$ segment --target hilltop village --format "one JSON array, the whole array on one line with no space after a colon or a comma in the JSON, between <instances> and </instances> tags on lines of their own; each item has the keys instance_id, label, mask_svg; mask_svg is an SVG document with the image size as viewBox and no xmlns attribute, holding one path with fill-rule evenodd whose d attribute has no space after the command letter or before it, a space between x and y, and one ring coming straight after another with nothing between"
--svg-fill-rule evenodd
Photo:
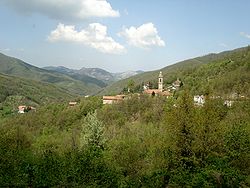
<instances>
[{"instance_id":1,"label":"hilltop village","mask_svg":"<svg viewBox=\"0 0 250 188\"><path fill-rule=\"evenodd\" d=\"M164 78L162 72L160 71L158 78L158 88L156 89L151 89L148 82L147 84L143 86L143 90L142 94L144 94L154 96L166 96L167 98L171 96L173 96L173 94L171 91L179 89L179 88L181 85L181 81L178 79L169 87L166 89L164 87ZM123 94L119 95L113 96L103 96L103 104L112 104L123 100L128 97L127 95ZM128 93L130 93L130 89L128 87ZM140 93L136 93L139 95L140 95Z\"/></svg>"},{"instance_id":2,"label":"hilltop village","mask_svg":"<svg viewBox=\"0 0 250 188\"><path fill-rule=\"evenodd\" d=\"M181 80L178 78L169 86L165 88L164 85L164 78L162 73L160 70L158 78L158 88L150 88L150 84L148 83L144 85L143 86L143 91L140 93L133 93L138 96L142 95L159 96L163 96L167 98L172 97L173 97L175 91L177 91L181 88L183 84ZM132 96L131 95L130 88L128 88L128 94L121 94L113 96L104 96L102 97L103 101L103 104L113 104L122 101ZM241 95L237 97L237 94L232 94L231 96L224 100L224 105L228 107L231 107L234 102L234 100L239 98L243 99L247 97ZM193 98L194 105L199 106L203 106L205 102L205 95L194 95ZM212 96L211 98L213 99L218 98L223 98L220 96Z\"/></svg>"},{"instance_id":3,"label":"hilltop village","mask_svg":"<svg viewBox=\"0 0 250 188\"><path fill-rule=\"evenodd\" d=\"M118 103L131 97L131 94L140 96L141 95L148 95L153 97L156 96L163 96L167 98L175 96L174 95L174 91L179 91L183 84L181 80L178 78L169 86L168 87L164 87L164 77L161 71L160 70L158 77L158 88L151 88L149 83L143 85L143 91L140 93L132 93L129 87L127 93L128 94L120 94L113 96L103 96L102 99L104 105ZM205 96L203 95L194 95L193 98L194 105L199 106L203 106L205 102ZM231 107L234 102L234 99L240 98L244 100L245 96L236 96L236 94L232 94L232 96L227 99L224 100L224 105L228 107ZM35 107L22 105L18 107L18 113L22 114L31 110L34 111L37 109L33 108ZM78 104L78 103L74 101L71 101L67 104L72 107ZM220 96L213 96L210 98L223 98ZM85 96L86 99L90 96Z\"/></svg>"}]
</instances>

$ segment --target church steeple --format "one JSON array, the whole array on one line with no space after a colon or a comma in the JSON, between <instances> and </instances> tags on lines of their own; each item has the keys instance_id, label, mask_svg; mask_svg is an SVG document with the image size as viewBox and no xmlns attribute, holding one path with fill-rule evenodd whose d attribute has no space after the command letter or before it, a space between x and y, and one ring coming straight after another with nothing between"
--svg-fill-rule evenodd
<instances>
[{"instance_id":1,"label":"church steeple","mask_svg":"<svg viewBox=\"0 0 250 188\"><path fill-rule=\"evenodd\" d=\"M161 71L160 71L158 79L158 88L162 93L163 89L163 76Z\"/></svg>"}]
</instances>

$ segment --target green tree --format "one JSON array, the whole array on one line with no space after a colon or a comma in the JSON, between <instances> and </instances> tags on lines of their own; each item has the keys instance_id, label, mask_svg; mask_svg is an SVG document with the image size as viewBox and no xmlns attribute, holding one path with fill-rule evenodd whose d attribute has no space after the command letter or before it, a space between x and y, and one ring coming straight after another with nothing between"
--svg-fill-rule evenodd
<instances>
[{"instance_id":1,"label":"green tree","mask_svg":"<svg viewBox=\"0 0 250 188\"><path fill-rule=\"evenodd\" d=\"M128 89L128 93L129 92L133 93L135 89L135 81L131 79L130 79L127 84Z\"/></svg>"},{"instance_id":2,"label":"green tree","mask_svg":"<svg viewBox=\"0 0 250 188\"><path fill-rule=\"evenodd\" d=\"M192 146L194 138L193 136L192 129L194 125L193 119L193 115L194 111L193 102L191 97L187 91L185 91L183 95L180 99L179 103L175 109L173 114L176 119L175 123L177 130L177 145L182 165L186 168L191 168L193 164L190 160L194 154L192 150Z\"/></svg>"},{"instance_id":3,"label":"green tree","mask_svg":"<svg viewBox=\"0 0 250 188\"><path fill-rule=\"evenodd\" d=\"M82 127L81 137L80 139L82 148L83 147L92 147L102 149L104 149L105 141L103 134L104 134L104 127L102 122L97 119L97 114L95 111L94 113L90 113L85 117L83 126Z\"/></svg>"}]
</instances>

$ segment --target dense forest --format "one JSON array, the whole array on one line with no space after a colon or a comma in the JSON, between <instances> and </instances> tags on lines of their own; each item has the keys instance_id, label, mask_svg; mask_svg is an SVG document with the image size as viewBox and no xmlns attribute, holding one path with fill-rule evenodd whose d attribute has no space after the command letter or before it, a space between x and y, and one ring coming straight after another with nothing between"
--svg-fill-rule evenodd
<instances>
[{"instance_id":1,"label":"dense forest","mask_svg":"<svg viewBox=\"0 0 250 188\"><path fill-rule=\"evenodd\" d=\"M0 122L0 187L132 187L250 187L250 102L247 98L235 100L232 107L225 107L223 99L213 99L208 95L203 107L194 106L193 99L188 90L183 90L178 97L155 97L143 95L132 95L120 103L109 105L103 105L100 97L92 97L79 99L78 104L72 107L66 103L56 103L45 105L32 112L21 114L2 116Z\"/></svg>"}]
</instances>

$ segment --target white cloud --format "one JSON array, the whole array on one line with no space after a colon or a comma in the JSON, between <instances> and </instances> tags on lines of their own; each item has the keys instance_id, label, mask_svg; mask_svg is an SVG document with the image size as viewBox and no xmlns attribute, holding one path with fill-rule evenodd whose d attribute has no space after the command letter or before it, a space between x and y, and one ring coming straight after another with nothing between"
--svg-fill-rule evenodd
<instances>
[{"instance_id":1,"label":"white cloud","mask_svg":"<svg viewBox=\"0 0 250 188\"><path fill-rule=\"evenodd\" d=\"M62 20L81 20L92 17L116 17L120 16L119 11L113 10L110 4L105 0L2 0L6 4L14 8L20 12L25 13L39 13L47 16L51 18Z\"/></svg>"},{"instance_id":2,"label":"white cloud","mask_svg":"<svg viewBox=\"0 0 250 188\"><path fill-rule=\"evenodd\" d=\"M99 23L95 23L89 24L89 25L86 29L79 31L75 30L75 26L69 25L68 26L60 23L55 30L52 31L48 37L49 42L55 42L59 41L70 42L80 43L95 49L104 53L119 54L123 53L126 51L124 47L118 43L114 41L111 37L107 36L107 27Z\"/></svg>"},{"instance_id":3,"label":"white cloud","mask_svg":"<svg viewBox=\"0 0 250 188\"><path fill-rule=\"evenodd\" d=\"M121 36L125 37L127 41L130 45L142 48L146 48L146 49L152 46L158 46L162 47L165 46L165 42L161 39L156 28L155 28L153 23L147 23L142 25L137 28L133 26L132 26L129 28L124 28L122 32L118 33L119 36Z\"/></svg>"},{"instance_id":4,"label":"white cloud","mask_svg":"<svg viewBox=\"0 0 250 188\"><path fill-rule=\"evenodd\" d=\"M244 33L246 32L240 32L240 35L249 39L250 39L250 34Z\"/></svg>"}]
</instances>

